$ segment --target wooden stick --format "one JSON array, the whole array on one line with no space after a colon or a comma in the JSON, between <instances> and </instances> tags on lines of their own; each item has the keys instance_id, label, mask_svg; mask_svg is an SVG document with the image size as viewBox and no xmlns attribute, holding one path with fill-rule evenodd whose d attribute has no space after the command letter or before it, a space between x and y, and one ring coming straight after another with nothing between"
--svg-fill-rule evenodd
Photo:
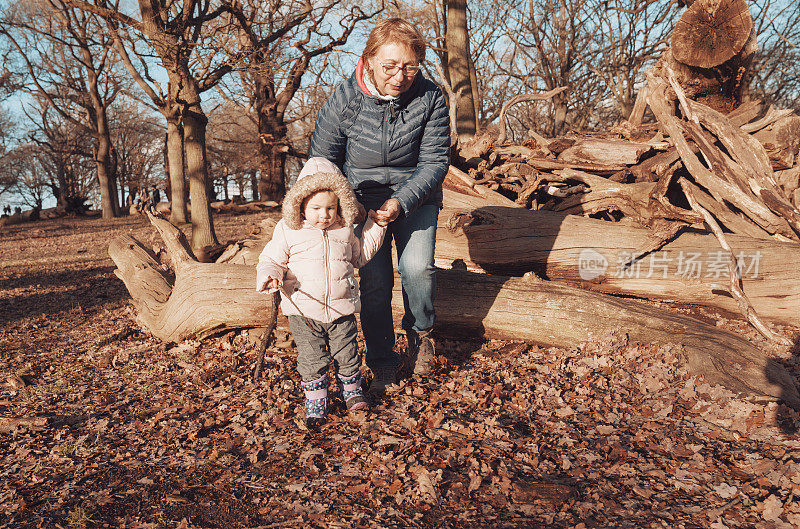
<instances>
[{"instance_id":1,"label":"wooden stick","mask_svg":"<svg viewBox=\"0 0 800 529\"><path fill-rule=\"evenodd\" d=\"M771 104L765 116L754 122L745 124L740 127L742 131L751 134L765 128L775 122L782 118L794 114L794 109L780 109L776 110Z\"/></svg>"},{"instance_id":2,"label":"wooden stick","mask_svg":"<svg viewBox=\"0 0 800 529\"><path fill-rule=\"evenodd\" d=\"M641 126L647 104L646 100L647 98L647 85L644 85L637 94L634 106L628 119L628 123L633 127L637 127Z\"/></svg>"},{"instance_id":3,"label":"wooden stick","mask_svg":"<svg viewBox=\"0 0 800 529\"><path fill-rule=\"evenodd\" d=\"M760 319L743 290L739 264L720 227L710 213L698 204L690 187L683 185L684 179L680 179L679 182L692 209L703 216L706 223L714 234L722 247L730 255L729 266L731 280L730 285L730 292L738 302L740 310L749 322L766 338L775 343L792 347L792 341L773 333Z\"/></svg>"},{"instance_id":4,"label":"wooden stick","mask_svg":"<svg viewBox=\"0 0 800 529\"><path fill-rule=\"evenodd\" d=\"M275 338L274 327L272 330L268 329L265 329L264 334L261 339L259 345L259 349L253 377L256 380L260 379L262 373L266 351L271 345L275 343Z\"/></svg>"},{"instance_id":5,"label":"wooden stick","mask_svg":"<svg viewBox=\"0 0 800 529\"><path fill-rule=\"evenodd\" d=\"M499 122L501 125L501 129L497 141L499 143L506 141L506 114L509 108L518 103L526 101L536 101L547 100L564 91L569 87L565 86L562 86L541 94L520 94L514 97L502 106L499 116Z\"/></svg>"}]
</instances>

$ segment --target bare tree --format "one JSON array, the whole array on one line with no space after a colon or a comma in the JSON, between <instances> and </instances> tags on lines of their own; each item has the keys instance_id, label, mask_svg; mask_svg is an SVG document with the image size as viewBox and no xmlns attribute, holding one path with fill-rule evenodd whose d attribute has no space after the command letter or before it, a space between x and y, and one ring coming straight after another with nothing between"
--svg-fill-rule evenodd
<instances>
[{"instance_id":1,"label":"bare tree","mask_svg":"<svg viewBox=\"0 0 800 529\"><path fill-rule=\"evenodd\" d=\"M120 192L120 200L122 204L130 203L135 193L147 186L157 184L159 179L164 176L162 147L164 135L164 129L150 110L133 100L123 99L111 108L110 119Z\"/></svg>"},{"instance_id":2,"label":"bare tree","mask_svg":"<svg viewBox=\"0 0 800 529\"><path fill-rule=\"evenodd\" d=\"M41 96L35 99L29 109L24 109L24 113L34 128L28 132L31 154L35 160L34 166L38 167L42 174L31 181L38 186L41 180L45 180L60 209L69 213L83 213L87 207L85 203L89 200L96 185L94 170L96 169L92 154L87 148L92 141L85 127L63 117L61 113L55 110L48 99Z\"/></svg>"},{"instance_id":3,"label":"bare tree","mask_svg":"<svg viewBox=\"0 0 800 529\"><path fill-rule=\"evenodd\" d=\"M258 170L261 164L260 160L257 127L250 113L238 104L226 103L221 105L210 114L211 118L208 130L208 145L209 157L213 173L227 182L229 177L237 183L240 195L244 195L245 181L250 179L253 172Z\"/></svg>"},{"instance_id":4,"label":"bare tree","mask_svg":"<svg viewBox=\"0 0 800 529\"><path fill-rule=\"evenodd\" d=\"M14 190L18 181L18 175L13 163L8 163L16 158L15 150L11 145L15 124L6 112L0 111L0 197L9 192Z\"/></svg>"},{"instance_id":5,"label":"bare tree","mask_svg":"<svg viewBox=\"0 0 800 529\"><path fill-rule=\"evenodd\" d=\"M26 204L32 208L42 209L46 194L50 189L48 182L48 176L43 163L44 151L33 143L25 143L17 146L9 155L3 163L4 170L12 171L16 175L13 189L16 195Z\"/></svg>"},{"instance_id":6,"label":"bare tree","mask_svg":"<svg viewBox=\"0 0 800 529\"><path fill-rule=\"evenodd\" d=\"M607 94L607 99L598 109L598 124L609 126L621 119L627 119L632 111L637 93L637 84L644 84L644 71L652 66L667 46L674 22L677 18L677 4L660 0L617 0L612 3L594 2L593 10L596 29L592 36L592 46L597 52L592 54L593 60L587 64L591 71L602 83Z\"/></svg>"},{"instance_id":7,"label":"bare tree","mask_svg":"<svg viewBox=\"0 0 800 529\"><path fill-rule=\"evenodd\" d=\"M111 140L108 126L107 109L121 91L121 83L110 57L113 42L102 30L93 17L58 0L48 0L41 2L15 5L5 13L2 31L17 54L17 58L28 75L25 89L49 101L51 109L59 113L62 118L84 128L91 139L96 175L99 184L103 217L111 218L119 214L116 190L115 168L111 154Z\"/></svg>"},{"instance_id":8,"label":"bare tree","mask_svg":"<svg viewBox=\"0 0 800 529\"><path fill-rule=\"evenodd\" d=\"M470 51L470 37L467 20L467 0L446 0L446 27L445 42L447 57L445 74L454 93L461 94L457 102L456 121L457 134L461 140L466 140L474 136L478 126L471 73L475 70Z\"/></svg>"},{"instance_id":9,"label":"bare tree","mask_svg":"<svg viewBox=\"0 0 800 529\"><path fill-rule=\"evenodd\" d=\"M290 154L298 154L289 140L288 127L292 120L288 115L291 102L301 87L303 78L316 59L325 57L336 49L345 45L356 27L363 21L378 14L382 7L364 10L358 3L339 0L327 0L312 4L305 0L246 0L232 3L229 8L238 25L238 36L231 43L240 73L241 85L246 92L249 106L255 112L259 140L261 191L262 197L280 201L285 193L286 157Z\"/></svg>"},{"instance_id":10,"label":"bare tree","mask_svg":"<svg viewBox=\"0 0 800 529\"><path fill-rule=\"evenodd\" d=\"M215 86L232 68L228 62L215 60L216 51L204 45L208 36L202 31L205 25L228 10L226 4L215 4L210 0L188 0L178 3L166 0L147 1L138 0L138 15L107 7L103 0L90 3L79 0L69 0L70 3L104 18L113 37L118 44L117 48L129 72L143 90L168 119L169 133L175 133L170 122L182 125L183 150L192 206L191 221L192 225L191 246L197 251L210 246L218 246L209 201L209 180L206 147L206 130L208 119L201 104L201 94ZM133 34L146 42L166 72L169 81L166 95L149 75L146 65L135 66L120 37L120 33ZM177 146L170 140L170 151ZM176 189L173 183L172 193L175 198ZM173 174L171 161L169 174Z\"/></svg>"},{"instance_id":11,"label":"bare tree","mask_svg":"<svg viewBox=\"0 0 800 529\"><path fill-rule=\"evenodd\" d=\"M800 3L776 0L757 0L751 3L750 9L754 19L759 49L755 55L752 68L753 78L751 84L751 93L756 97L785 108L793 108L800 111Z\"/></svg>"}]
</instances>

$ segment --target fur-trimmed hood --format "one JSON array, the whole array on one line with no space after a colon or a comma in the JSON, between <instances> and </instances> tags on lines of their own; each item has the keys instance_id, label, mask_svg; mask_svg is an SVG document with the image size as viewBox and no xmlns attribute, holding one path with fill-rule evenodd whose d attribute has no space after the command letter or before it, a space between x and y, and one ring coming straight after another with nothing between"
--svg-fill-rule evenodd
<instances>
[{"instance_id":1,"label":"fur-trimmed hood","mask_svg":"<svg viewBox=\"0 0 800 529\"><path fill-rule=\"evenodd\" d=\"M315 192L326 190L332 191L337 195L339 202L339 212L345 226L354 225L359 215L359 205L351 185L338 167L326 158L320 157L312 157L305 164L299 174L295 183L286 194L282 207L283 219L289 228L295 230L301 229L304 221L301 209L303 200Z\"/></svg>"}]
</instances>

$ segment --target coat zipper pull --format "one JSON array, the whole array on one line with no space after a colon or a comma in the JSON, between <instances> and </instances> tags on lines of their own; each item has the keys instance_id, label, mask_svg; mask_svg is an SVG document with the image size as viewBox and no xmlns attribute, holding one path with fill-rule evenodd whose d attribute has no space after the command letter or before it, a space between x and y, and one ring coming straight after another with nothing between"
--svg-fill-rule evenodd
<instances>
[{"instance_id":1,"label":"coat zipper pull","mask_svg":"<svg viewBox=\"0 0 800 529\"><path fill-rule=\"evenodd\" d=\"M389 103L389 107L391 115L391 120L394 121L396 117L395 110L395 105L393 100L390 100Z\"/></svg>"}]
</instances>

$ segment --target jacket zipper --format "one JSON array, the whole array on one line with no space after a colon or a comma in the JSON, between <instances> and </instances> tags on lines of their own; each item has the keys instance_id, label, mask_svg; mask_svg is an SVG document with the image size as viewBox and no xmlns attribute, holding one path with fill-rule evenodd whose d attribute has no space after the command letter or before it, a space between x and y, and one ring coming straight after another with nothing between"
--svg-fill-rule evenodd
<instances>
[{"instance_id":1,"label":"jacket zipper","mask_svg":"<svg viewBox=\"0 0 800 529\"><path fill-rule=\"evenodd\" d=\"M388 115L390 108L393 113L393 101L389 101L388 105L384 107L384 117L382 125L382 150L384 171L389 171L385 168L388 166L387 140L388 132L389 117Z\"/></svg>"},{"instance_id":2,"label":"jacket zipper","mask_svg":"<svg viewBox=\"0 0 800 529\"><path fill-rule=\"evenodd\" d=\"M328 236L326 230L322 230L323 238L323 256L325 273L324 288L324 305L326 320L329 321L330 317L328 305L329 293L329 255Z\"/></svg>"}]
</instances>

